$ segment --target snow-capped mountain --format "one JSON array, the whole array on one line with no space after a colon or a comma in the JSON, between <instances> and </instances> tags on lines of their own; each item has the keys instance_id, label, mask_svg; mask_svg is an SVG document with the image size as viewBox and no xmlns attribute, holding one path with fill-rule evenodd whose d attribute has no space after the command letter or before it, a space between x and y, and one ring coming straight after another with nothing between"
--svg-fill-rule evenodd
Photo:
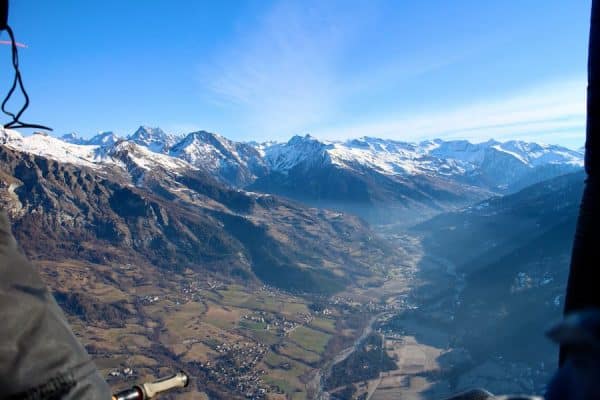
<instances>
[{"instance_id":1,"label":"snow-capped mountain","mask_svg":"<svg viewBox=\"0 0 600 400\"><path fill-rule=\"evenodd\" d=\"M243 187L251 183L259 176L264 176L267 172L267 168L260 152L250 144L234 142L214 133L203 131L198 131L189 134L169 150L169 155L186 161L193 165L208 171L220 180L234 186Z\"/></svg>"},{"instance_id":2,"label":"snow-capped mountain","mask_svg":"<svg viewBox=\"0 0 600 400\"><path fill-rule=\"evenodd\" d=\"M583 165L583 153L554 145L544 145L513 140L502 143L495 141L490 141L478 144L472 144L466 141L451 141L447 142L437 141L437 146L432 149L430 154L441 159L456 160L475 182L501 192L514 192L524 187L537 182L580 169Z\"/></svg>"},{"instance_id":3,"label":"snow-capped mountain","mask_svg":"<svg viewBox=\"0 0 600 400\"><path fill-rule=\"evenodd\" d=\"M123 139L111 131L103 131L89 139L81 138L78 134L74 132L66 134L60 137L60 141L61 140L67 143L78 145L88 145L105 146L109 146L114 144L118 141Z\"/></svg>"},{"instance_id":4,"label":"snow-capped mountain","mask_svg":"<svg viewBox=\"0 0 600 400\"><path fill-rule=\"evenodd\" d=\"M111 132L105 132L86 140L72 133L60 139L43 134L24 136L9 130L0 130L0 143L12 148L69 163L83 165L97 169L117 167L123 169L139 184L143 177L154 170L173 176L186 171L206 174L229 186L285 196L317 206L333 208L358 214L372 221L380 221L391 216L418 220L442 211L464 206L496 194L512 193L528 185L581 169L583 162L583 153L562 147L517 141L502 142L492 141L474 144L467 141L444 141L439 139L413 143L367 137L345 141L321 141L309 135L292 137L287 143L239 143L205 131L192 132L179 140L158 128L141 127L126 139L121 139Z\"/></svg>"},{"instance_id":5,"label":"snow-capped mountain","mask_svg":"<svg viewBox=\"0 0 600 400\"><path fill-rule=\"evenodd\" d=\"M474 144L464 140L444 141L439 139L417 143L411 143L367 137L341 142L322 142L307 134L305 137L294 136L289 142L270 146L265 149L265 159L272 170L284 173L293 168L309 168L320 165L333 165L348 169L367 168L382 174L404 176L417 175L444 176L487 188L492 190L512 192L536 181L536 175L543 179L550 175L554 176L574 171L583 166L583 153L562 147L517 141L510 141L503 143L491 140L483 143Z\"/></svg>"},{"instance_id":6,"label":"snow-capped mountain","mask_svg":"<svg viewBox=\"0 0 600 400\"><path fill-rule=\"evenodd\" d=\"M322 142L308 134L305 136L293 136L287 143L281 144L274 144L264 149L265 155L265 159L271 170L279 172L285 172L295 167L300 166L307 167L320 165L325 162L332 162L329 150L333 150L335 145L331 143Z\"/></svg>"},{"instance_id":7,"label":"snow-capped mountain","mask_svg":"<svg viewBox=\"0 0 600 400\"><path fill-rule=\"evenodd\" d=\"M113 132L111 131L105 131L99 133L88 140L79 144L93 145L102 146L109 146L113 145L122 139Z\"/></svg>"},{"instance_id":8,"label":"snow-capped mountain","mask_svg":"<svg viewBox=\"0 0 600 400\"><path fill-rule=\"evenodd\" d=\"M229 279L239 277L246 283L256 281L297 292L312 292L328 295L362 279L382 279L383 263L398 264L401 256L375 236L368 226L355 217L325 210L316 210L270 196L227 187L205 172L197 169L184 160L155 152L132 141L122 140L111 146L80 145L69 143L45 134L23 136L16 132L0 130L0 210L7 213L15 225L20 245L32 254L43 255L55 261L61 257L95 263L131 263L140 267L180 273L187 268ZM324 261L306 269L306 262L315 259ZM373 254L363 250L367 241Z\"/></svg>"},{"instance_id":9,"label":"snow-capped mountain","mask_svg":"<svg viewBox=\"0 0 600 400\"><path fill-rule=\"evenodd\" d=\"M107 160L102 158L99 154L98 150L100 146L77 144L70 143L60 139L51 136L45 133L37 133L27 136L23 136L16 131L4 129L0 129L0 143L10 148L20 151L41 156L60 161L65 163L81 165L95 168L98 164L107 162Z\"/></svg>"},{"instance_id":10,"label":"snow-capped mountain","mask_svg":"<svg viewBox=\"0 0 600 400\"><path fill-rule=\"evenodd\" d=\"M438 139L433 142L435 145L430 153L441 158L449 158L461 160L480 165L484 162L488 151L492 150L505 153L511 156L522 163L530 165L534 167L549 163L563 163L581 166L581 151L575 151L560 146L550 145L544 145L513 140L502 143L497 141L491 140L483 143L473 144L465 140L444 142Z\"/></svg>"},{"instance_id":11,"label":"snow-capped mountain","mask_svg":"<svg viewBox=\"0 0 600 400\"><path fill-rule=\"evenodd\" d=\"M583 152L559 146L518 141L473 143L463 140L446 141L438 139L413 143L368 137L342 141L321 141L310 135L295 136L285 143L244 143L232 141L220 135L204 131L193 132L182 138L165 133L162 129L142 126L125 140L134 143L155 153L163 154L186 161L190 164L209 173L222 182L238 187L250 186L256 179L274 174L287 175L290 170L303 171L316 168L334 167L354 171L368 171L390 177L403 178L423 176L440 178L487 189L499 193L510 193L537 182L580 169L583 165ZM63 136L61 140L71 145L107 147L113 146L122 139L111 132L103 132L89 139L83 139L72 133ZM26 142L36 139L20 138ZM71 149L70 154L79 153ZM105 148L101 153L108 154Z\"/></svg>"},{"instance_id":12,"label":"snow-capped mountain","mask_svg":"<svg viewBox=\"0 0 600 400\"><path fill-rule=\"evenodd\" d=\"M256 180L249 188L253 190L282 195L318 206L324 206L356 213L372 221L401 220L417 220L444 210L462 206L495 194L512 193L528 185L581 169L583 162L583 154L563 147L513 141L502 143L495 141L474 144L467 141L444 141L439 139L413 143L367 137L345 141L320 141L310 135L294 137L286 143L264 147L265 160L270 170L269 174Z\"/></svg>"},{"instance_id":13,"label":"snow-capped mountain","mask_svg":"<svg viewBox=\"0 0 600 400\"><path fill-rule=\"evenodd\" d=\"M98 135L89 140L77 140L77 142L86 144L76 144L67 142L44 133L35 133L26 137L13 130L0 129L0 143L16 150L45 157L65 163L83 166L94 169L111 168L116 167L129 170L135 168L148 171L160 169L174 173L181 171L196 170L196 168L183 160L171 157L167 155L153 152L148 148L126 140L119 139L111 132L106 132Z\"/></svg>"},{"instance_id":14,"label":"snow-capped mountain","mask_svg":"<svg viewBox=\"0 0 600 400\"><path fill-rule=\"evenodd\" d=\"M62 141L73 144L83 144L87 141L86 140L82 138L75 132L71 132L63 135L60 138Z\"/></svg>"},{"instance_id":15,"label":"snow-capped mountain","mask_svg":"<svg viewBox=\"0 0 600 400\"><path fill-rule=\"evenodd\" d=\"M165 133L161 128L156 127L140 126L134 133L127 138L129 140L141 146L149 148L152 151L158 153L167 153L170 148L182 138L175 135Z\"/></svg>"}]
</instances>

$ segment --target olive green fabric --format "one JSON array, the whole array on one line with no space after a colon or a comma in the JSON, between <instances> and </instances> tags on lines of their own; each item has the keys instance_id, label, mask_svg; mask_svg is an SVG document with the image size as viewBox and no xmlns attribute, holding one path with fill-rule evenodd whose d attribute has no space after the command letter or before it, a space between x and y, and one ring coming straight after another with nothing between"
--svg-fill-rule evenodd
<instances>
[{"instance_id":1,"label":"olive green fabric","mask_svg":"<svg viewBox=\"0 0 600 400\"><path fill-rule=\"evenodd\" d=\"M19 251L6 217L0 210L0 399L75 399L108 400L111 396L108 385L102 378L88 355L71 330L64 315L34 267Z\"/></svg>"}]
</instances>

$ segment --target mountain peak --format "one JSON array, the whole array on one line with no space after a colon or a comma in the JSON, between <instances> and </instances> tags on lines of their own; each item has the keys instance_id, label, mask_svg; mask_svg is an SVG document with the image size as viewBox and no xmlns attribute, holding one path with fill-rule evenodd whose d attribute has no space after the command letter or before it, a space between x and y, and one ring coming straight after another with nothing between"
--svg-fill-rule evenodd
<instances>
[{"instance_id":1,"label":"mountain peak","mask_svg":"<svg viewBox=\"0 0 600 400\"><path fill-rule=\"evenodd\" d=\"M221 151L228 151L227 147L233 146L234 142L233 142L218 134L202 130L188 133L185 137L184 137L170 149L170 153L179 153L189 151L191 146L199 146L208 145L216 147Z\"/></svg>"},{"instance_id":2,"label":"mountain peak","mask_svg":"<svg viewBox=\"0 0 600 400\"><path fill-rule=\"evenodd\" d=\"M232 141L218 134L202 130L190 133L175 145L170 148L169 155L185 160L195 166L203 169L213 174L223 182L237 186L244 186L251 182L258 176L264 175L266 171L265 163L262 159L262 155L256 148L249 144Z\"/></svg>"},{"instance_id":3,"label":"mountain peak","mask_svg":"<svg viewBox=\"0 0 600 400\"><path fill-rule=\"evenodd\" d=\"M286 143L273 145L265 149L265 157L268 163L273 169L281 171L289 170L299 164L310 164L322 162L328 158L326 149L334 145L322 142L309 134L304 135L306 136L295 135Z\"/></svg>"},{"instance_id":4,"label":"mountain peak","mask_svg":"<svg viewBox=\"0 0 600 400\"><path fill-rule=\"evenodd\" d=\"M127 138L129 140L141 146L146 147L152 151L158 153L165 153L178 141L176 136L165 133L160 127L152 127L141 125L134 133Z\"/></svg>"},{"instance_id":5,"label":"mountain peak","mask_svg":"<svg viewBox=\"0 0 600 400\"><path fill-rule=\"evenodd\" d=\"M317 138L307 133L304 136L300 135L294 135L288 142L288 144L292 145L304 143L321 143Z\"/></svg>"},{"instance_id":6,"label":"mountain peak","mask_svg":"<svg viewBox=\"0 0 600 400\"><path fill-rule=\"evenodd\" d=\"M102 131L90 139L86 141L81 141L77 144L83 144L103 146L111 146L118 142L121 138L112 131Z\"/></svg>"},{"instance_id":7,"label":"mountain peak","mask_svg":"<svg viewBox=\"0 0 600 400\"><path fill-rule=\"evenodd\" d=\"M75 144L82 144L85 140L79 136L76 132L71 132L63 135L59 138L61 140L68 143Z\"/></svg>"},{"instance_id":8,"label":"mountain peak","mask_svg":"<svg viewBox=\"0 0 600 400\"><path fill-rule=\"evenodd\" d=\"M163 139L167 137L167 134L159 127L151 127L142 125L128 138L131 140L150 138L161 138Z\"/></svg>"},{"instance_id":9,"label":"mountain peak","mask_svg":"<svg viewBox=\"0 0 600 400\"><path fill-rule=\"evenodd\" d=\"M200 131L195 131L188 134L182 139L182 142L190 143L196 140L201 142L208 143L215 145L221 146L225 143L234 143L226 138L216 133L210 132L203 130L198 130Z\"/></svg>"}]
</instances>

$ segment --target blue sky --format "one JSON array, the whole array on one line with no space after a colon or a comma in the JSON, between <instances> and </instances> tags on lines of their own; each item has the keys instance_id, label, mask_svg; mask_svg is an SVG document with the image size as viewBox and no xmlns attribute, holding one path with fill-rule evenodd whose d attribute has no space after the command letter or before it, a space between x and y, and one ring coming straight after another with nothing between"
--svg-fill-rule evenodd
<instances>
[{"instance_id":1,"label":"blue sky","mask_svg":"<svg viewBox=\"0 0 600 400\"><path fill-rule=\"evenodd\" d=\"M29 46L21 51L22 73L33 102L24 120L48 124L59 134L75 131L86 137L105 129L126 135L142 124L157 126L179 134L199 129L214 131L236 140L285 140L295 134L310 133L327 140L370 135L409 141L435 137L481 140L517 138L578 147L583 144L585 117L585 89L590 0L438 1L157 1L56 1L12 0L10 19L18 40ZM8 46L2 46L3 80L0 87L8 88L11 81Z\"/></svg>"}]
</instances>

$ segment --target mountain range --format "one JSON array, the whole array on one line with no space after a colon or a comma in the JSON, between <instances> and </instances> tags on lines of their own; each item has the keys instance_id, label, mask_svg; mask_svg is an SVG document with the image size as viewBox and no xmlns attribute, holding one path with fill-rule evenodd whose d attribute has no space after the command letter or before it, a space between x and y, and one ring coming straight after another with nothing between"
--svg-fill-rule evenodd
<instances>
[{"instance_id":1,"label":"mountain range","mask_svg":"<svg viewBox=\"0 0 600 400\"><path fill-rule=\"evenodd\" d=\"M214 133L199 131L180 136L165 133L162 129L142 126L126 138L121 138L110 132L103 132L89 139L83 139L72 133L58 139L38 133L25 138L14 132L0 132L0 142L12 148L70 163L97 168L119 164L119 159L112 156L124 146L137 145L134 163L143 169L155 164L170 170L202 171L229 187L279 195L311 205L356 214L371 222L410 225L442 212L457 209L497 194L509 194L535 183L581 169L583 162L582 150L572 150L559 146L516 141L500 142L492 140L476 144L461 140L445 141L440 139L412 143L367 137L344 141L321 141L309 135L292 137L287 143L236 142Z\"/></svg>"},{"instance_id":2,"label":"mountain range","mask_svg":"<svg viewBox=\"0 0 600 400\"><path fill-rule=\"evenodd\" d=\"M207 172L184 160L143 147L131 140L120 140L108 146L73 144L42 134L23 137L13 131L2 131L0 138L0 208L7 211L12 220L17 238L30 257L48 259L76 259L99 263L129 263L158 266L175 272L189 268L231 278L256 279L290 291L325 293L338 291L351 282L375 282L383 276L383 266L394 262L399 253L388 244L377 238L364 221L350 215L306 207L275 196L249 192L224 185Z\"/></svg>"}]
</instances>

